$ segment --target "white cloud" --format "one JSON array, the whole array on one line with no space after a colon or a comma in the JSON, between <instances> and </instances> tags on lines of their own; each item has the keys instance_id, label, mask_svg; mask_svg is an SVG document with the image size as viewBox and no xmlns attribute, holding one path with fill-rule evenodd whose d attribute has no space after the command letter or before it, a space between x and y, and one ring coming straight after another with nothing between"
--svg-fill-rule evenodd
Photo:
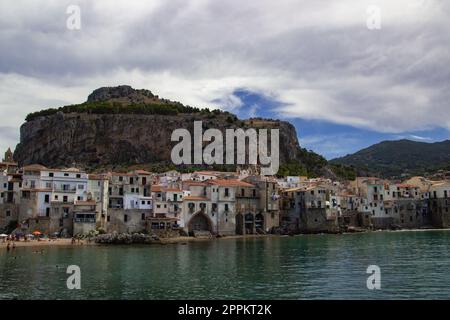
<instances>
[{"instance_id":1,"label":"white cloud","mask_svg":"<svg viewBox=\"0 0 450 320\"><path fill-rule=\"evenodd\" d=\"M271 96L284 105L277 110L280 116L322 120L385 132L399 133L438 127L450 128L450 115L448 111L450 72L445 66L450 64L449 3L444 1L423 0L375 1L348 0L331 3L327 1L243 1L232 0L224 2L203 0L141 1L31 1L17 0L12 3L0 2L0 41L0 128L18 128L27 113L39 109L84 101L90 92L100 86L126 84L139 88L147 88L163 97L202 107L217 107L221 104L230 111L243 105L233 93L238 87ZM65 9L70 4L79 4L82 11L82 30L67 31ZM369 4L378 5L382 10L382 30L370 31L366 28L366 9ZM0 149L14 143L14 134L2 135Z\"/></svg>"}]
</instances>

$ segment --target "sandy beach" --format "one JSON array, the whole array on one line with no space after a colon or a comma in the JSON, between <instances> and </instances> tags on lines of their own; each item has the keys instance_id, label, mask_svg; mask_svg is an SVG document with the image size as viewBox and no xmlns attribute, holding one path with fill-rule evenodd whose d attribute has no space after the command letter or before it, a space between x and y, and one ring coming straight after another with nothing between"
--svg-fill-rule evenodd
<instances>
[{"instance_id":1,"label":"sandy beach","mask_svg":"<svg viewBox=\"0 0 450 320\"><path fill-rule=\"evenodd\" d=\"M93 241L89 243L86 240L80 241L80 243L77 242L74 244L71 243L71 239L54 239L50 240L46 239L40 241L34 240L30 240L26 242L22 240L20 241L16 241L14 242L16 247L31 247L54 246L72 246L93 245L97 245ZM0 241L0 249L5 249L6 251L7 243L7 242ZM12 243L11 241L11 245L12 247Z\"/></svg>"},{"instance_id":2,"label":"sandy beach","mask_svg":"<svg viewBox=\"0 0 450 320\"><path fill-rule=\"evenodd\" d=\"M54 239L50 240L46 239L40 241L34 240L30 240L26 242L22 240L14 242L17 247L27 247L60 246L69 246L71 247L99 245L109 246L109 244L98 244L93 241L89 242L86 240L77 241L73 245L71 239ZM242 238L246 239L250 239L266 237L272 237L275 235L248 235L244 236L240 235L230 236L215 238L217 237L207 238L197 238L185 236L182 236L174 238L163 238L158 242L153 243L156 244L171 244L193 242L198 242L220 240L235 239ZM0 241L0 250L6 249L7 242Z\"/></svg>"}]
</instances>

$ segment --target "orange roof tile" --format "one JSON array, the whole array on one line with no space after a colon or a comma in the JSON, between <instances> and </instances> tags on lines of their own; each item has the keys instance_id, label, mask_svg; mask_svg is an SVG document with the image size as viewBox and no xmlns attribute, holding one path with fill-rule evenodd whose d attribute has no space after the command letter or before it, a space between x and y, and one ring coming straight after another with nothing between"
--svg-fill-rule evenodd
<instances>
[{"instance_id":1,"label":"orange roof tile","mask_svg":"<svg viewBox=\"0 0 450 320\"><path fill-rule=\"evenodd\" d=\"M192 186L207 186L207 183L206 182L190 180L186 180L181 183Z\"/></svg>"},{"instance_id":2,"label":"orange roof tile","mask_svg":"<svg viewBox=\"0 0 450 320\"><path fill-rule=\"evenodd\" d=\"M135 170L134 173L141 175L151 175L151 173L147 171L143 170Z\"/></svg>"},{"instance_id":3,"label":"orange roof tile","mask_svg":"<svg viewBox=\"0 0 450 320\"><path fill-rule=\"evenodd\" d=\"M151 188L151 192L162 192L163 190L163 186L157 185L152 185Z\"/></svg>"}]
</instances>

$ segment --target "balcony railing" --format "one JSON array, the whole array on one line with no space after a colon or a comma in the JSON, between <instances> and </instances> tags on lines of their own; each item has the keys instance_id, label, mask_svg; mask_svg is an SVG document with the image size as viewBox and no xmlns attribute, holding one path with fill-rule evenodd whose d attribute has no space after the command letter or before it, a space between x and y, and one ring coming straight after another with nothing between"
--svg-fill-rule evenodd
<instances>
[{"instance_id":1,"label":"balcony railing","mask_svg":"<svg viewBox=\"0 0 450 320\"><path fill-rule=\"evenodd\" d=\"M94 218L75 218L74 221L78 223L96 223L96 219Z\"/></svg>"}]
</instances>

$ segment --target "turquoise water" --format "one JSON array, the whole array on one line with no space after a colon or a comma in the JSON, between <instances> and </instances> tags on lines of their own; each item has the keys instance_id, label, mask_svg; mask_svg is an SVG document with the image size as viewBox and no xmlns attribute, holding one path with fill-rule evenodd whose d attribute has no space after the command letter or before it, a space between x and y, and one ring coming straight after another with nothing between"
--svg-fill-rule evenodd
<instances>
[{"instance_id":1,"label":"turquoise water","mask_svg":"<svg viewBox=\"0 0 450 320\"><path fill-rule=\"evenodd\" d=\"M120 246L43 247L43 254L33 253L36 248L17 248L13 253L0 249L0 299L236 299L441 299L450 298L450 231L422 231L418 232L387 232L341 235L317 235L248 239L226 239L159 246ZM78 265L81 269L81 290L68 290L66 286L66 269L68 265ZM366 284L367 277L366 270L369 265L378 265L381 270L381 290L368 290Z\"/></svg>"}]
</instances>

